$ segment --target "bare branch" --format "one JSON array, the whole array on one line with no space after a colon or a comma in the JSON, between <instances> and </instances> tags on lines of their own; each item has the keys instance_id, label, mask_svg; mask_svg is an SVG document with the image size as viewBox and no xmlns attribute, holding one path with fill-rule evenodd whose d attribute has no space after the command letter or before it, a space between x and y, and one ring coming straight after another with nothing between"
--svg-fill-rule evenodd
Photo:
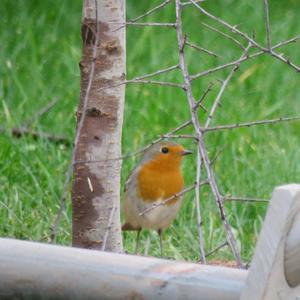
<instances>
[{"instance_id":1,"label":"bare branch","mask_svg":"<svg viewBox=\"0 0 300 300\"><path fill-rule=\"evenodd\" d=\"M187 41L186 40L185 44L190 47L202 52L206 53L212 56L218 58L216 57L220 57L220 56L211 51L204 48L198 46L194 44Z\"/></svg>"},{"instance_id":2,"label":"bare branch","mask_svg":"<svg viewBox=\"0 0 300 300\"><path fill-rule=\"evenodd\" d=\"M198 139L198 150L204 163L206 170L210 186L217 203L223 224L224 228L226 232L228 242L230 246L236 261L238 267L243 267L243 265L238 247L236 242L230 225L227 219L224 208L223 201L222 197L219 191L213 171L211 167L200 126L197 114L193 109L195 104L195 100L192 93L191 82L184 56L184 37L182 32L181 13L181 9L180 0L176 0L176 29L178 45L179 57L179 61L180 67L184 80L184 84L188 102L190 109L192 120ZM193 0L191 2L195 3Z\"/></svg>"},{"instance_id":3,"label":"bare branch","mask_svg":"<svg viewBox=\"0 0 300 300\"><path fill-rule=\"evenodd\" d=\"M270 55L276 58L281 61L290 66L298 72L300 72L300 67L293 63L290 59L283 57L283 55L281 54L276 53L276 52L271 50L270 52L269 50Z\"/></svg>"},{"instance_id":4,"label":"bare branch","mask_svg":"<svg viewBox=\"0 0 300 300\"><path fill-rule=\"evenodd\" d=\"M138 21L138 20L147 16L148 16L156 11L161 9L162 8L166 6L174 0L167 0L165 1L164 1L160 4L151 9L145 13L133 19L132 19L128 21L132 23L137 21Z\"/></svg>"},{"instance_id":5,"label":"bare branch","mask_svg":"<svg viewBox=\"0 0 300 300\"><path fill-rule=\"evenodd\" d=\"M177 135L173 134L171 135L164 135L160 136L163 138L167 138L182 139L196 139L197 141L197 137L196 135L186 134L181 134Z\"/></svg>"},{"instance_id":6,"label":"bare branch","mask_svg":"<svg viewBox=\"0 0 300 300\"><path fill-rule=\"evenodd\" d=\"M127 84L133 84L131 83L140 84L150 84L164 86L174 87L182 89L184 89L184 85L176 83L170 82L153 81L149 80L139 80L134 79L124 82Z\"/></svg>"},{"instance_id":7,"label":"bare branch","mask_svg":"<svg viewBox=\"0 0 300 300\"><path fill-rule=\"evenodd\" d=\"M264 52L268 53L277 59L285 63L290 66L298 72L300 72L300 67L291 62L290 60L283 57L277 53L269 49L262 46L258 43L252 38L250 37L245 33L237 29L236 26L233 26L221 19L211 14L204 9L200 6L193 0L190 0L202 13L221 24L225 27L232 31L234 33L239 35L243 37L252 45L256 47Z\"/></svg>"},{"instance_id":8,"label":"bare branch","mask_svg":"<svg viewBox=\"0 0 300 300\"><path fill-rule=\"evenodd\" d=\"M198 148L197 150L197 167L196 176L195 195L195 199L194 197L195 202L197 217L197 218L198 240L199 244L200 262L204 264L206 263L205 246L205 242L203 234L203 227L202 229L203 224L201 212L200 197L200 185L199 185L201 178L201 154Z\"/></svg>"},{"instance_id":9,"label":"bare branch","mask_svg":"<svg viewBox=\"0 0 300 300\"><path fill-rule=\"evenodd\" d=\"M205 71L200 72L190 76L191 79L194 80L207 75L224 69L228 67L232 66L236 64L239 64L250 59L254 58L266 53L267 52L261 51L257 51L259 52L254 53L240 59L233 61L227 63L213 68L209 69ZM271 51L272 50L274 50L283 46L291 43L296 42L300 39L300 36L296 36L296 37L281 42L272 47Z\"/></svg>"},{"instance_id":10,"label":"bare branch","mask_svg":"<svg viewBox=\"0 0 300 300\"><path fill-rule=\"evenodd\" d=\"M116 208L115 203L112 208L111 209L111 210L107 226L104 236L102 245L101 250L101 251L105 251L109 232L110 229L112 224L113 216L116 210Z\"/></svg>"},{"instance_id":11,"label":"bare branch","mask_svg":"<svg viewBox=\"0 0 300 300\"><path fill-rule=\"evenodd\" d=\"M267 51L267 49L258 44L255 40L250 37L245 33L238 30L236 26L233 26L228 23L225 21L211 14L204 9L198 4L197 4L195 0L190 0L193 4L196 7L205 15L212 19L221 24L232 32L241 36L247 40L251 45L255 46L260 49L263 50Z\"/></svg>"},{"instance_id":12,"label":"bare branch","mask_svg":"<svg viewBox=\"0 0 300 300\"><path fill-rule=\"evenodd\" d=\"M225 200L223 201L233 201L250 202L267 202L271 201L269 199L259 198L240 197L236 196L226 196L222 198Z\"/></svg>"},{"instance_id":13,"label":"bare branch","mask_svg":"<svg viewBox=\"0 0 300 300\"><path fill-rule=\"evenodd\" d=\"M136 77L133 79L132 80L143 80L143 79L152 77L165 73L172 71L179 68L179 67L178 63L177 65L174 65L170 67L163 69L161 69L152 73L147 74L140 76ZM130 81L131 81L131 80L127 80Z\"/></svg>"},{"instance_id":14,"label":"bare branch","mask_svg":"<svg viewBox=\"0 0 300 300\"><path fill-rule=\"evenodd\" d=\"M152 22L141 22L143 23L131 22L122 23L114 22L109 22L112 24L119 24L123 26L123 27L126 26L130 25L135 26L144 26L167 27L171 27L175 28L175 24L173 23L168 23Z\"/></svg>"},{"instance_id":15,"label":"bare branch","mask_svg":"<svg viewBox=\"0 0 300 300\"><path fill-rule=\"evenodd\" d=\"M216 32L230 40L240 48L241 48L244 52L245 48L242 43L241 43L236 39L229 35L221 31L214 27L203 22L201 22L202 25L206 27L215 32Z\"/></svg>"},{"instance_id":16,"label":"bare branch","mask_svg":"<svg viewBox=\"0 0 300 300\"><path fill-rule=\"evenodd\" d=\"M282 117L274 119L268 120L261 120L249 122L232 124L228 125L221 125L213 127L209 127L202 130L205 132L217 131L224 130L233 129L245 127L250 127L259 125L270 124L274 124L282 122L293 121L300 120L300 116L296 116L294 117Z\"/></svg>"},{"instance_id":17,"label":"bare branch","mask_svg":"<svg viewBox=\"0 0 300 300\"><path fill-rule=\"evenodd\" d=\"M207 110L202 104L209 92L211 91L214 84L214 83L210 82L207 88L202 95L198 101L197 100L194 106L193 109L195 112L199 107L200 106L206 113L207 111Z\"/></svg>"},{"instance_id":18,"label":"bare branch","mask_svg":"<svg viewBox=\"0 0 300 300\"><path fill-rule=\"evenodd\" d=\"M274 46L273 45L272 50L274 50L285 45L296 42L300 39L300 35L296 36L290 39L280 42Z\"/></svg>"},{"instance_id":19,"label":"bare branch","mask_svg":"<svg viewBox=\"0 0 300 300\"><path fill-rule=\"evenodd\" d=\"M67 196L67 191L69 183L69 182L71 178L70 174L72 173L73 166L70 164L65 174L65 178L66 178L64 182L63 189L59 204L59 209L57 213L56 217L53 223L50 228L50 242L53 243L55 242L58 230L58 227L60 223L63 213L65 210L65 204Z\"/></svg>"},{"instance_id":20,"label":"bare branch","mask_svg":"<svg viewBox=\"0 0 300 300\"><path fill-rule=\"evenodd\" d=\"M209 69L205 71L200 72L190 76L191 80L194 80L212 73L222 70L231 66L238 65L243 62L255 57L259 56L265 53L266 52L260 51L250 55L244 56L241 58L227 63L213 68Z\"/></svg>"},{"instance_id":21,"label":"bare branch","mask_svg":"<svg viewBox=\"0 0 300 300\"><path fill-rule=\"evenodd\" d=\"M269 12L269 5L268 0L263 0L264 4L265 23L266 31L266 44L268 49L271 50L271 46L270 29Z\"/></svg>"},{"instance_id":22,"label":"bare branch","mask_svg":"<svg viewBox=\"0 0 300 300\"><path fill-rule=\"evenodd\" d=\"M222 153L226 147L226 145L220 149L219 148L213 158L210 162L212 166L213 166Z\"/></svg>"},{"instance_id":23,"label":"bare branch","mask_svg":"<svg viewBox=\"0 0 300 300\"><path fill-rule=\"evenodd\" d=\"M168 198L158 203L155 203L150 207L146 209L139 213L140 216L142 216L147 213L148 213L154 209L158 207L166 205L167 203L176 198L178 198L188 192L189 192L195 188L196 184L193 185L184 189L180 192L175 194ZM199 186L206 184L207 184L207 181L203 181L199 183Z\"/></svg>"},{"instance_id":24,"label":"bare branch","mask_svg":"<svg viewBox=\"0 0 300 300\"><path fill-rule=\"evenodd\" d=\"M224 242L215 248L211 250L211 251L206 254L206 258L207 257L213 254L223 248L228 245L228 242L226 241Z\"/></svg>"}]
</instances>

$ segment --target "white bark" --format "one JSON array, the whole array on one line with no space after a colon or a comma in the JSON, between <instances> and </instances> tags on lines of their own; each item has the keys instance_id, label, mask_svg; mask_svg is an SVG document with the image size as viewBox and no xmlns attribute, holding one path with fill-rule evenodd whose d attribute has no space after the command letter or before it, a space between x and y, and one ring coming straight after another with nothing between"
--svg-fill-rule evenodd
<instances>
[{"instance_id":1,"label":"white bark","mask_svg":"<svg viewBox=\"0 0 300 300\"><path fill-rule=\"evenodd\" d=\"M74 176L72 192L73 208L73 246L96 249L103 249L116 252L122 252L122 241L120 227L120 177L121 161L109 159L121 156L121 135L123 119L124 100L125 86L118 84L124 80L125 72L125 28L117 29L125 20L125 0L85 0L83 7L82 33L83 45L82 59L80 64L81 70L81 99L77 114L79 135L78 142L76 146ZM95 160L99 161L96 163L89 162ZM88 163L82 163L82 161L89 161ZM78 165L77 161L81 161Z\"/></svg>"}]
</instances>

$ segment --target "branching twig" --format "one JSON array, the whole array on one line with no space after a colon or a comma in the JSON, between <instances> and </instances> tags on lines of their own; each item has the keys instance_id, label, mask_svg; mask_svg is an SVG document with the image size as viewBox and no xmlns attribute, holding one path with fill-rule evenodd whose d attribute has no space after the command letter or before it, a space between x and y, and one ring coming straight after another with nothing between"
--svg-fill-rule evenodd
<instances>
[{"instance_id":1,"label":"branching twig","mask_svg":"<svg viewBox=\"0 0 300 300\"><path fill-rule=\"evenodd\" d=\"M140 76L133 78L135 79L129 80L126 82L134 80L137 81L143 80L143 79L152 77L165 73L172 71L179 68L178 64L176 65L174 65L170 67L163 69L161 69L152 73L147 74Z\"/></svg>"},{"instance_id":2,"label":"branching twig","mask_svg":"<svg viewBox=\"0 0 300 300\"><path fill-rule=\"evenodd\" d=\"M213 127L209 127L202 130L205 132L218 131L223 130L227 130L240 128L245 127L250 127L259 125L270 124L274 124L282 122L293 121L300 120L300 116L297 116L293 117L282 117L274 119L268 120L261 120L249 122L232 124L226 125L220 125Z\"/></svg>"},{"instance_id":3,"label":"branching twig","mask_svg":"<svg viewBox=\"0 0 300 300\"><path fill-rule=\"evenodd\" d=\"M195 100L192 93L191 82L184 56L184 36L182 32L181 13L181 9L180 0L176 0L176 29L178 45L180 67L184 80L185 91L186 93L189 106L195 131L198 138L198 150L204 163L208 177L208 181L209 183L217 203L220 213L223 224L227 235L227 239L237 263L238 267L243 267L243 265L238 247L236 242L231 228L228 222L225 212L223 204L223 200L219 191L213 171L211 167L210 163L204 142L198 118L196 113L193 109L195 104ZM194 3L193 0L190 1Z\"/></svg>"},{"instance_id":4,"label":"branching twig","mask_svg":"<svg viewBox=\"0 0 300 300\"><path fill-rule=\"evenodd\" d=\"M211 14L204 9L200 6L193 0L190 0L194 5L196 7L205 15L221 24L225 27L232 31L234 33L241 36L247 40L250 44L256 47L264 52L268 53L277 59L285 63L290 66L298 72L300 72L300 67L291 62L290 60L283 57L279 54L274 51L271 50L262 46L258 43L252 38L250 37L245 33L239 30L234 26L231 25L225 21Z\"/></svg>"},{"instance_id":5,"label":"branching twig","mask_svg":"<svg viewBox=\"0 0 300 300\"><path fill-rule=\"evenodd\" d=\"M173 1L174 0L168 0L164 1L160 4L151 9L145 13L133 19L132 19L128 21L132 23L137 21L145 17L150 15L156 11L163 8L164 7ZM121 29L125 27L125 25L124 25L122 26L121 26L114 31L116 31Z\"/></svg>"}]
</instances>

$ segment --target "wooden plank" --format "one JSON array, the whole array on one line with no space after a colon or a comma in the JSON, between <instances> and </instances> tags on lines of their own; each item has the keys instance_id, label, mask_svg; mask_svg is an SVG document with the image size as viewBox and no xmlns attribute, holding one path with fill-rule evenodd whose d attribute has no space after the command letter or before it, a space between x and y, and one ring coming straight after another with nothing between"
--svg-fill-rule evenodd
<instances>
[{"instance_id":1,"label":"wooden plank","mask_svg":"<svg viewBox=\"0 0 300 300\"><path fill-rule=\"evenodd\" d=\"M43 299L169 299L230 300L238 300L247 275L247 271L222 267L210 266L143 257L74 248L56 246L25 241L5 239L0 239L0 299Z\"/></svg>"},{"instance_id":2,"label":"wooden plank","mask_svg":"<svg viewBox=\"0 0 300 300\"><path fill-rule=\"evenodd\" d=\"M299 250L300 228L298 221L294 224L294 220L298 220L300 209L300 184L291 184L275 188L267 213L265 220L256 248L249 272L245 287L242 292L240 300L289 300L300 299L300 294L299 275L294 273L299 270L300 260L299 252L294 255ZM286 243L287 237L293 225L297 226L296 230L297 234L293 233L289 243ZM287 281L286 274L290 276L290 280L295 284L292 288ZM291 268L291 263L297 266L292 269L286 270L286 268ZM292 249L286 249L288 245L292 245Z\"/></svg>"},{"instance_id":3,"label":"wooden plank","mask_svg":"<svg viewBox=\"0 0 300 300\"><path fill-rule=\"evenodd\" d=\"M288 284L292 287L297 287L300 283L300 213L298 212L294 220L289 233L286 241L285 254L284 259L285 257L285 273Z\"/></svg>"}]
</instances>

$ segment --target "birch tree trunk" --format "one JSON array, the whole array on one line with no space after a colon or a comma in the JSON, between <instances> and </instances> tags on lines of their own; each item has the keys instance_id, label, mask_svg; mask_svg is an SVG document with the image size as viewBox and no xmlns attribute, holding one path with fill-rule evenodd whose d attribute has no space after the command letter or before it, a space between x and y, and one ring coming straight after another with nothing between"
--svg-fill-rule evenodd
<instances>
[{"instance_id":1,"label":"birch tree trunk","mask_svg":"<svg viewBox=\"0 0 300 300\"><path fill-rule=\"evenodd\" d=\"M125 86L118 84L123 81L125 76L125 31L124 27L120 29L120 23L125 23L125 0L83 0L82 39L83 43L82 58L80 63L81 77L81 89L80 102L77 113L77 143L75 147L75 160L72 190L73 220L73 246L77 247L103 250L117 252L122 252L122 241L120 225L120 179L121 161L112 159L121 156L121 134L123 117ZM75 163L79 161L95 161L101 161L94 163Z\"/></svg>"}]
</instances>

